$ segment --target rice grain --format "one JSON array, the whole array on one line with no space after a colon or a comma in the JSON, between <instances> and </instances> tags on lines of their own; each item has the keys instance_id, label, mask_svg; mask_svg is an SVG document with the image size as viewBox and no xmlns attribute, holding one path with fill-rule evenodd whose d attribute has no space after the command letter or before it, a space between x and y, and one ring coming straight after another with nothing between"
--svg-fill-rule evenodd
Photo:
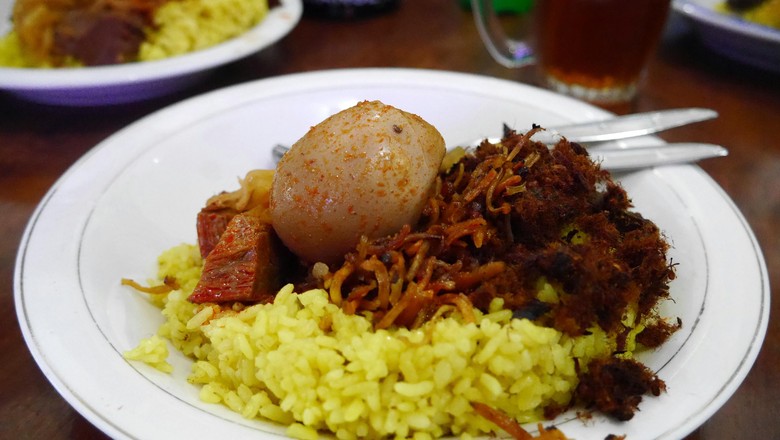
<instances>
[{"instance_id":1,"label":"rice grain","mask_svg":"<svg viewBox=\"0 0 780 440\"><path fill-rule=\"evenodd\" d=\"M259 418L289 426L286 434L298 438L314 438L319 431L333 432L338 439L395 437L400 438L434 438L450 434L466 438L492 433L497 427L472 411L471 402L481 402L506 412L522 422L541 421L545 405L568 403L577 382L574 357L584 365L592 359L612 352L616 342L595 328L591 334L574 338L502 312L501 300L496 300L487 314L477 316L477 323L465 323L455 314L430 321L417 329L396 328L374 331L369 316L349 315L329 301L328 293L320 289L295 294L291 285L283 287L272 304L251 305L239 311L189 304L186 289L169 293L162 303L166 321L157 332L185 354L195 359L189 381L201 385L200 398L205 402L222 404L248 418ZM182 286L192 285L186 277L199 275L190 244L172 248L161 255L161 266L172 272L157 274L175 276Z\"/></svg>"}]
</instances>

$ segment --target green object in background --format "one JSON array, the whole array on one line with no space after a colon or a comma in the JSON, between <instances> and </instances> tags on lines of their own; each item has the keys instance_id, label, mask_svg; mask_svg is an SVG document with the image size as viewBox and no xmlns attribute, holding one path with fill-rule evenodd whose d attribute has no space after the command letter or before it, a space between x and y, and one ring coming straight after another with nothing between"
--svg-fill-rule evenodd
<instances>
[{"instance_id":1,"label":"green object in background","mask_svg":"<svg viewBox=\"0 0 780 440\"><path fill-rule=\"evenodd\" d=\"M531 10L533 4L533 0L493 0L493 4L496 12L505 14L510 13L525 13ZM468 10L471 10L471 0L459 0L461 7Z\"/></svg>"}]
</instances>

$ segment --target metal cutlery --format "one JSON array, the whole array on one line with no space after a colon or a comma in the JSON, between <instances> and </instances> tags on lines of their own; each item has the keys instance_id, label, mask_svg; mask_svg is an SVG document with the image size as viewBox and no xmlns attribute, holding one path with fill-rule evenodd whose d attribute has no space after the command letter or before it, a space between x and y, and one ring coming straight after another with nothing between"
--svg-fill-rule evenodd
<instances>
[{"instance_id":1,"label":"metal cutlery","mask_svg":"<svg viewBox=\"0 0 780 440\"><path fill-rule=\"evenodd\" d=\"M701 108L681 108L624 115L604 120L558 126L548 127L534 136L533 140L554 145L562 136L572 142L587 143L623 139L651 134L693 123L715 118L719 115L714 110Z\"/></svg>"},{"instance_id":2,"label":"metal cutlery","mask_svg":"<svg viewBox=\"0 0 780 440\"><path fill-rule=\"evenodd\" d=\"M648 146L640 146L628 148L596 148L588 150L594 161L600 162L602 168L615 171L635 169L672 164L690 163L709 158L728 156L728 149L718 145L702 143L672 143ZM290 147L282 145L276 145L271 152L277 162Z\"/></svg>"},{"instance_id":3,"label":"metal cutlery","mask_svg":"<svg viewBox=\"0 0 780 440\"><path fill-rule=\"evenodd\" d=\"M681 126L714 118L718 116L714 110L700 108L684 108L632 114L599 121L588 122L547 128L535 134L532 140L552 145L556 143L563 137L573 142L586 143L602 142L646 135ZM602 168L612 170L625 170L669 164L695 162L706 158L721 157L728 155L728 150L720 145L698 143L674 143L668 144L623 147L600 147L588 148L592 158L601 163ZM283 145L275 145L271 152L277 162L290 147ZM464 146L476 146L485 138L482 138ZM499 138L488 138L492 142L499 142Z\"/></svg>"},{"instance_id":4,"label":"metal cutlery","mask_svg":"<svg viewBox=\"0 0 780 440\"><path fill-rule=\"evenodd\" d=\"M664 165L696 162L703 159L728 156L728 150L722 146L703 143L672 143L660 145L625 148L593 149L589 150L590 154L594 161L600 162L602 168L614 171L627 170Z\"/></svg>"}]
</instances>

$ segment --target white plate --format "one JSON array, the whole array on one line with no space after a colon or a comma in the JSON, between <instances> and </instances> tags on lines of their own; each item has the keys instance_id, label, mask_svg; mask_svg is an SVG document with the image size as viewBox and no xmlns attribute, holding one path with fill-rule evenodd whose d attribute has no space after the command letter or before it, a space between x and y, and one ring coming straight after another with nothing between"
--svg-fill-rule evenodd
<instances>
[{"instance_id":1,"label":"white plate","mask_svg":"<svg viewBox=\"0 0 780 440\"><path fill-rule=\"evenodd\" d=\"M699 35L703 44L712 50L722 55L737 61L776 72L780 72L780 30L750 22L734 16L716 11L715 7L726 0L674 0L673 5L674 10L688 18Z\"/></svg>"},{"instance_id":2,"label":"white plate","mask_svg":"<svg viewBox=\"0 0 780 440\"><path fill-rule=\"evenodd\" d=\"M31 69L0 67L0 89L33 101L52 104L80 106L124 103L143 100L180 90L200 80L212 69L255 53L279 40L293 29L302 16L302 0L281 0L281 5L271 9L265 18L256 26L240 36L206 49L158 61L81 68ZM12 29L10 18L15 0L0 0L0 37Z\"/></svg>"},{"instance_id":3,"label":"white plate","mask_svg":"<svg viewBox=\"0 0 780 440\"><path fill-rule=\"evenodd\" d=\"M24 337L38 365L66 400L100 429L117 438L266 438L283 433L285 428L266 423L246 421L221 406L200 403L197 388L186 381L190 362L177 352L170 355L175 371L170 377L143 364L126 362L120 354L155 332L162 319L158 310L119 284L120 278L146 279L154 273L156 257L163 250L182 242L196 242L195 215L208 197L224 189L237 188L237 179L250 169L273 167L270 149L276 142L291 143L326 117L363 99L378 99L422 116L439 129L449 144L497 133L505 122L519 129L609 117L604 111L553 93L512 82L456 73L398 69L363 69L297 74L236 86L182 102L142 119L104 141L76 163L49 191L31 218L20 246L15 273L15 301ZM641 358L668 383L668 392L657 398L646 398L632 422L615 424L599 416L585 423L568 413L554 421L573 438L603 438L608 434L628 434L629 439L680 438L706 420L739 386L757 355L765 333L769 309L768 276L757 242L741 214L720 188L697 166L675 166L651 169L619 176L640 212L656 222L675 245L670 255L680 268L671 288L675 301L664 305L664 314L681 317L685 326L661 348ZM648 137L643 142L661 142Z\"/></svg>"}]
</instances>

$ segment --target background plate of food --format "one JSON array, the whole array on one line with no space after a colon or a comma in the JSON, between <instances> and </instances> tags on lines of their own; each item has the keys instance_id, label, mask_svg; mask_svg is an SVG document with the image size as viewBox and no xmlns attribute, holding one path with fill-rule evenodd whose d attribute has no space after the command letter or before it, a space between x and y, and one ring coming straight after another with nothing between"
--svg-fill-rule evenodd
<instances>
[{"instance_id":1,"label":"background plate of food","mask_svg":"<svg viewBox=\"0 0 780 440\"><path fill-rule=\"evenodd\" d=\"M217 1L187 0L118 1L112 0L49 2L34 0L1 0L0 8L0 89L34 101L66 105L89 105L112 104L142 100L174 91L192 84L216 67L252 54L277 41L293 29L302 15L302 2L298 0L221 0Z\"/></svg>"},{"instance_id":2,"label":"background plate of food","mask_svg":"<svg viewBox=\"0 0 780 440\"><path fill-rule=\"evenodd\" d=\"M655 349L625 348L664 382L666 391L644 396L632 418L624 422L578 405L568 408L575 358L585 355L566 351L580 345L557 333L535 329L529 319L499 310L477 313L478 324L441 316L405 333L382 333L354 323L362 317L333 311L315 325L297 320L333 306L319 293L298 297L279 294L272 307L295 316L246 315L243 308L219 311L229 322L212 315L216 309L210 305L188 306L183 320L144 293L122 284L123 278L153 286L162 252L197 243L196 218L210 196L239 187L238 180L254 169L275 169L271 148L278 143L291 145L325 119L360 102L378 100L421 117L439 131L448 146L501 132L503 123L523 133L532 127L602 119L611 115L581 102L514 82L457 73L402 69L352 69L298 74L239 85L181 102L136 122L93 148L56 182L33 214L21 242L15 272L15 303L23 335L38 365L59 393L90 421L113 438L181 438L223 436L234 438L308 437L333 431L340 437L363 437L385 430L403 436L502 432L476 410L487 406L512 412L498 397L532 396L522 414L528 430L535 433L538 425L526 417L543 413L535 389L561 404L544 426L554 425L570 438L604 438L611 434L637 439L681 438L702 423L734 393L760 351L769 314L768 276L759 246L743 216L718 185L696 165L666 166L613 175L643 217L656 225L670 245L667 256L677 275L668 286L671 299L659 304L659 317L683 324ZM218 332L273 324L282 326L247 345L247 336L233 333L198 354L201 325ZM291 343L301 351L253 356L254 344ZM389 137L419 134L413 121L389 124ZM195 342L193 356L206 356L197 361L170 346L169 336L183 343ZM354 331L336 356L333 334L346 328ZM522 365L528 370L507 387L502 380ZM335 394L331 388L361 374L362 380ZM543 159L527 156L517 172L530 177L526 168ZM167 286L167 304L183 290L183 286ZM565 349L561 356L535 356L556 347ZM569 229L564 239L588 241ZM632 142L662 144L658 138L646 137ZM434 339L458 336L444 345L434 345ZM639 216L627 215L627 225L638 225ZM221 363L248 355L238 366ZM261 375L252 368L277 365ZM455 316L463 303L455 301L450 309ZM210 379L228 372L230 378L222 382ZM326 333L311 337L298 335L308 331ZM233 349L215 356L217 346ZM590 331L580 333L583 338L599 337ZM509 194L527 190L516 184ZM440 332L439 323L453 325Z\"/></svg>"},{"instance_id":3,"label":"background plate of food","mask_svg":"<svg viewBox=\"0 0 780 440\"><path fill-rule=\"evenodd\" d=\"M739 1L727 2L723 0L675 0L673 4L674 10L688 18L698 33L703 43L712 50L727 57L740 62L780 73L780 3L776 0L750 1ZM741 8L736 8L728 4L745 5Z\"/></svg>"}]
</instances>

